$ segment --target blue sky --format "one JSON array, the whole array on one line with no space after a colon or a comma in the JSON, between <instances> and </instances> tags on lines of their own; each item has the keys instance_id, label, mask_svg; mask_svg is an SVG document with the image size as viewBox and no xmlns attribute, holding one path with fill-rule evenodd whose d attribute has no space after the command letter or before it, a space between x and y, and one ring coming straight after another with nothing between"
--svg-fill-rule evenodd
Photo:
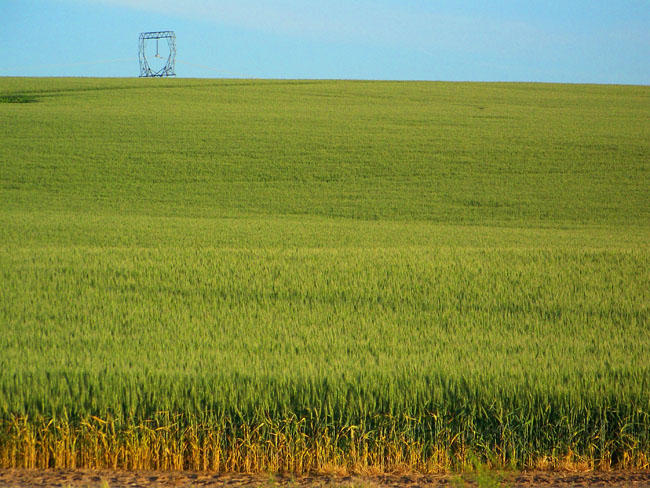
<instances>
[{"instance_id":1,"label":"blue sky","mask_svg":"<svg viewBox=\"0 0 650 488\"><path fill-rule=\"evenodd\" d=\"M137 43L139 32L170 29L177 33L177 75L185 77L331 78L374 79L401 79L650 84L650 0L485 0L304 0L0 0L0 76L138 76Z\"/></svg>"}]
</instances>

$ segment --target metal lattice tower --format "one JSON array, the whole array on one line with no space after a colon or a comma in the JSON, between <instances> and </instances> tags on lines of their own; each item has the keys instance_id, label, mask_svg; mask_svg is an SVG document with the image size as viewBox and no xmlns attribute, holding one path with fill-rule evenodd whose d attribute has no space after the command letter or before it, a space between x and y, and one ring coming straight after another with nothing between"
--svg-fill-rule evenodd
<instances>
[{"instance_id":1,"label":"metal lattice tower","mask_svg":"<svg viewBox=\"0 0 650 488\"><path fill-rule=\"evenodd\" d=\"M176 38L174 31L161 31L157 32L149 32L141 33L139 37L139 51L140 77L160 77L175 76ZM169 49L169 53L165 63L161 68L156 70L151 68L150 64L147 57L145 48L148 40L155 40L156 44L156 53L155 57L163 59L159 54L159 40L166 40Z\"/></svg>"}]
</instances>

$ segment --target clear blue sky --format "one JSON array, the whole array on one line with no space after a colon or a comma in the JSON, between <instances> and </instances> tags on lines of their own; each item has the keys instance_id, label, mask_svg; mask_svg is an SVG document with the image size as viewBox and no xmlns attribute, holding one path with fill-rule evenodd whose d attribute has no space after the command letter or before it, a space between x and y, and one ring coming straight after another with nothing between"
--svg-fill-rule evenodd
<instances>
[{"instance_id":1,"label":"clear blue sky","mask_svg":"<svg viewBox=\"0 0 650 488\"><path fill-rule=\"evenodd\" d=\"M139 32L170 29L176 31L178 52L177 75L185 77L327 78L524 81L650 84L650 0L310 0L0 0L0 76L138 76L137 41Z\"/></svg>"}]
</instances>

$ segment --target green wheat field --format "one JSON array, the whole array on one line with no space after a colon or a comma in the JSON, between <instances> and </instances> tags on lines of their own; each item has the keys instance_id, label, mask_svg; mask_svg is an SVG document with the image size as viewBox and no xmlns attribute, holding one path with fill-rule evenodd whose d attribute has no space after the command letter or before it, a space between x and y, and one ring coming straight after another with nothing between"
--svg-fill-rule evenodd
<instances>
[{"instance_id":1,"label":"green wheat field","mask_svg":"<svg viewBox=\"0 0 650 488\"><path fill-rule=\"evenodd\" d=\"M650 468L650 87L542 84L252 80L49 79L0 78L0 467L104 467L263 472L435 472L461 470L475 462L499 468Z\"/></svg>"}]
</instances>

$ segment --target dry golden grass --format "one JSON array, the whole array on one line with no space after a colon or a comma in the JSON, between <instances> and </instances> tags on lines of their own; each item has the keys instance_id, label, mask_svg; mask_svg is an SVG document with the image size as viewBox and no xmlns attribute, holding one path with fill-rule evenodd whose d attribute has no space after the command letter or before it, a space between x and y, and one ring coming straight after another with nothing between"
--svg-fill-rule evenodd
<instances>
[{"instance_id":1,"label":"dry golden grass","mask_svg":"<svg viewBox=\"0 0 650 488\"><path fill-rule=\"evenodd\" d=\"M183 470L216 472L317 474L374 476L387 473L394 474L422 473L437 474L471 469L479 460L474 451L462 445L453 450L448 446L428 447L405 438L397 442L390 440L368 442L367 437L351 435L352 429L345 429L335 433L324 431L313 437L293 437L280 432L272 438L260 434L260 427L242 426L240 435L235 438L224 436L223 432L198 426L183 426L179 423L156 427L146 424L118 427L113 421L92 417L75 426L64 420L35 420L25 417L16 417L2 426L3 441L0 445L0 467L32 469L71 469L75 468L172 471ZM605 471L612 469L650 469L647 452L629 452L614 467L608 455L601 458L577 455L570 451L556 457L546 456L526 459L523 463L524 469L585 472L594 470ZM480 464L487 469L505 469L512 467L503 459L495 458Z\"/></svg>"}]
</instances>

